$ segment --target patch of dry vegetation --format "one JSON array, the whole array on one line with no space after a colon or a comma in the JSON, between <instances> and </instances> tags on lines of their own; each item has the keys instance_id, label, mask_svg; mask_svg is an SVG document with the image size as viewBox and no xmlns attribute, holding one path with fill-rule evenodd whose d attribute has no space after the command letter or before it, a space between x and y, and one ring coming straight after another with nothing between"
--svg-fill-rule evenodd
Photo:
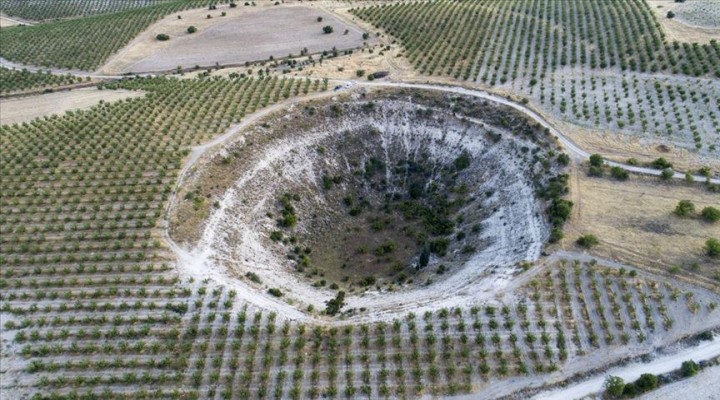
<instances>
[{"instance_id":1,"label":"patch of dry vegetation","mask_svg":"<svg viewBox=\"0 0 720 400\"><path fill-rule=\"evenodd\" d=\"M619 260L625 263L653 270L670 271L689 276L717 279L720 275L717 261L705 256L704 245L708 238L717 237L720 230L717 224L706 223L698 218L679 218L672 213L680 200L691 200L698 210L708 206L718 206L718 197L699 186L689 186L681 183L663 184L656 178L632 176L626 183L608 179L587 177L584 172L578 172L573 180L571 188L575 202L575 213L567 229L568 233L565 243L566 247L575 248L574 242L580 235L592 234L598 237L600 242L591 252L600 256Z\"/></svg>"}]
</instances>

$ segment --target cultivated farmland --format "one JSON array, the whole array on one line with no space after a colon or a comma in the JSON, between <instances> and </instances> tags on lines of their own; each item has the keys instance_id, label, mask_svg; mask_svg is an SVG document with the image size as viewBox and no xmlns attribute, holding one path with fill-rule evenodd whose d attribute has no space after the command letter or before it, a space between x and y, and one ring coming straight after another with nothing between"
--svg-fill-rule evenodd
<instances>
[{"instance_id":1,"label":"cultivated farmland","mask_svg":"<svg viewBox=\"0 0 720 400\"><path fill-rule=\"evenodd\" d=\"M54 75L49 72L31 72L27 70L13 70L0 67L0 94L30 90L45 89L51 88L59 86L68 85L81 82L83 79L70 75Z\"/></svg>"},{"instance_id":2,"label":"cultivated farmland","mask_svg":"<svg viewBox=\"0 0 720 400\"><path fill-rule=\"evenodd\" d=\"M580 1L538 2L504 2L480 1L467 3L449 2L408 3L360 8L352 12L398 39L404 48L403 55L423 73L476 82L533 99L535 104L558 118L581 125L641 136L657 142L670 142L680 147L716 154L720 147L720 133L717 117L720 88L714 76L720 76L720 46L716 40L701 44L696 43L664 42L664 34L647 5L641 0L625 0L614 2ZM441 22L450 19L458 22L450 24ZM670 110L684 110L680 114ZM460 32L473 32L469 36Z\"/></svg>"},{"instance_id":3,"label":"cultivated farmland","mask_svg":"<svg viewBox=\"0 0 720 400\"><path fill-rule=\"evenodd\" d=\"M5 1L1 7L0 95L0 397L12 399L204 399L625 398L645 396L706 397L713 387L696 382L717 376L720 353L720 69L715 2L704 0L510 0L316 1L99 0Z\"/></svg>"}]
</instances>

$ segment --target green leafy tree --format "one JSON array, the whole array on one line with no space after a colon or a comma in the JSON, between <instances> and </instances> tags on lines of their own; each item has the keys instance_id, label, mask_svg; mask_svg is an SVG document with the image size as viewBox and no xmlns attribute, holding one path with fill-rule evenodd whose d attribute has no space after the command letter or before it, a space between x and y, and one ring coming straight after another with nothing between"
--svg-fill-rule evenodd
<instances>
[{"instance_id":1,"label":"green leafy tree","mask_svg":"<svg viewBox=\"0 0 720 400\"><path fill-rule=\"evenodd\" d=\"M162 41L166 41L170 39L169 35L165 34L158 34L156 37L157 40Z\"/></svg>"},{"instance_id":2,"label":"green leafy tree","mask_svg":"<svg viewBox=\"0 0 720 400\"><path fill-rule=\"evenodd\" d=\"M327 25L323 27L323 31L325 34L329 34L333 32L334 30L333 26Z\"/></svg>"},{"instance_id":3,"label":"green leafy tree","mask_svg":"<svg viewBox=\"0 0 720 400\"><path fill-rule=\"evenodd\" d=\"M197 32L197 28L194 26L190 26L187 28L187 32L191 34L192 34L196 32Z\"/></svg>"}]
</instances>

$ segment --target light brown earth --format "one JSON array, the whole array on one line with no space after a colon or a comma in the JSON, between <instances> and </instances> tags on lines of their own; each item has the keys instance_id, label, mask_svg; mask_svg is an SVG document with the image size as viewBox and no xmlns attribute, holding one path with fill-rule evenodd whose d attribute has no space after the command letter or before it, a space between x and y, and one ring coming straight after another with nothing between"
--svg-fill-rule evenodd
<instances>
[{"instance_id":1,"label":"light brown earth","mask_svg":"<svg viewBox=\"0 0 720 400\"><path fill-rule=\"evenodd\" d=\"M3 16L0 16L0 28L14 26L21 24L17 21L9 19Z\"/></svg>"},{"instance_id":2,"label":"light brown earth","mask_svg":"<svg viewBox=\"0 0 720 400\"><path fill-rule=\"evenodd\" d=\"M141 92L125 90L99 90L93 87L39 95L8 99L0 99L0 125L28 122L36 118L54 114L61 114L71 110L86 109L98 104L100 101L111 102L128 98L144 96Z\"/></svg>"},{"instance_id":3,"label":"light brown earth","mask_svg":"<svg viewBox=\"0 0 720 400\"><path fill-rule=\"evenodd\" d=\"M189 68L196 66L233 65L254 61L286 57L290 54L298 55L305 48L312 54L335 48L342 50L363 46L363 29L347 23L320 9L302 5L271 6L266 2L264 6L231 8L223 7L213 11L202 9L186 11L168 16L152 26L109 60L101 71L108 73L138 72L171 70L178 67ZM167 34L172 38L164 43L154 38L161 33ZM329 25L335 29L332 34L323 34L322 27ZM185 30L192 25L199 30L194 34L190 34ZM220 12L226 12L228 16L222 17ZM323 18L322 22L316 21L319 16ZM208 20L207 15L213 16Z\"/></svg>"},{"instance_id":4,"label":"light brown earth","mask_svg":"<svg viewBox=\"0 0 720 400\"><path fill-rule=\"evenodd\" d=\"M667 11L673 11L677 13L677 8L684 5L681 3L675 3L674 0L646 0L649 6L655 13L657 18L665 33L668 42L676 41L683 42L701 42L706 43L713 39L720 40L720 29L694 26L683 21L677 17L671 19L667 18Z\"/></svg>"},{"instance_id":5,"label":"light brown earth","mask_svg":"<svg viewBox=\"0 0 720 400\"><path fill-rule=\"evenodd\" d=\"M682 267L680 274L687 276L701 276L707 283L719 273L718 262L704 255L704 242L711 237L720 237L720 223L710 224L696 218L679 218L672 214L679 200L692 200L698 213L705 206L719 206L718 195L709 192L699 184L689 185L680 182L660 183L659 178L632 176L625 183L605 178L588 178L584 168L573 173L571 179L572 200L575 204L572 218L566 228L566 237L563 244L566 249L579 250L574 241L583 234L595 234L601 243L589 252L602 257L614 259L626 264L656 271L668 272L672 266ZM689 267L694 263L698 263L698 269L693 270Z\"/></svg>"}]
</instances>

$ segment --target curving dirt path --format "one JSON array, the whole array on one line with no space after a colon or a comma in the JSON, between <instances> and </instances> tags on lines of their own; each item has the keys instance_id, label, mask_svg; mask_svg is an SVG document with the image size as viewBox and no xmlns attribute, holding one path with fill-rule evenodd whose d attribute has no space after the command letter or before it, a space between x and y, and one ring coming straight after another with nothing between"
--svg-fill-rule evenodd
<instances>
[{"instance_id":1,"label":"curving dirt path","mask_svg":"<svg viewBox=\"0 0 720 400\"><path fill-rule=\"evenodd\" d=\"M660 356L647 363L639 362L611 369L600 375L576 384L560 389L539 394L532 399L539 400L561 400L585 398L586 396L601 392L606 376L611 375L618 376L629 382L636 380L644 373L660 374L669 372L680 368L682 362L688 360L701 361L720 356L720 336L715 336L711 341L703 342L696 346L688 347L673 354Z\"/></svg>"},{"instance_id":2,"label":"curving dirt path","mask_svg":"<svg viewBox=\"0 0 720 400\"><path fill-rule=\"evenodd\" d=\"M508 106L520 112L549 130L558 140L568 152L570 156L579 161L587 159L591 156L589 153L576 144L569 138L556 128L552 124L530 108L508 99L485 91L470 89L457 86L449 86L429 84L422 84L398 82L380 82L374 81L358 83L359 86L378 87L391 87L433 90L466 95L484 99ZM662 171L655 169L624 164L606 160L606 165L619 167L629 172L639 174L659 176ZM679 172L675 172L673 178L678 179L685 179L685 174ZM710 182L716 184L720 184L720 178L711 178ZM695 180L700 181L704 181L706 177L698 176L694 176Z\"/></svg>"}]
</instances>

